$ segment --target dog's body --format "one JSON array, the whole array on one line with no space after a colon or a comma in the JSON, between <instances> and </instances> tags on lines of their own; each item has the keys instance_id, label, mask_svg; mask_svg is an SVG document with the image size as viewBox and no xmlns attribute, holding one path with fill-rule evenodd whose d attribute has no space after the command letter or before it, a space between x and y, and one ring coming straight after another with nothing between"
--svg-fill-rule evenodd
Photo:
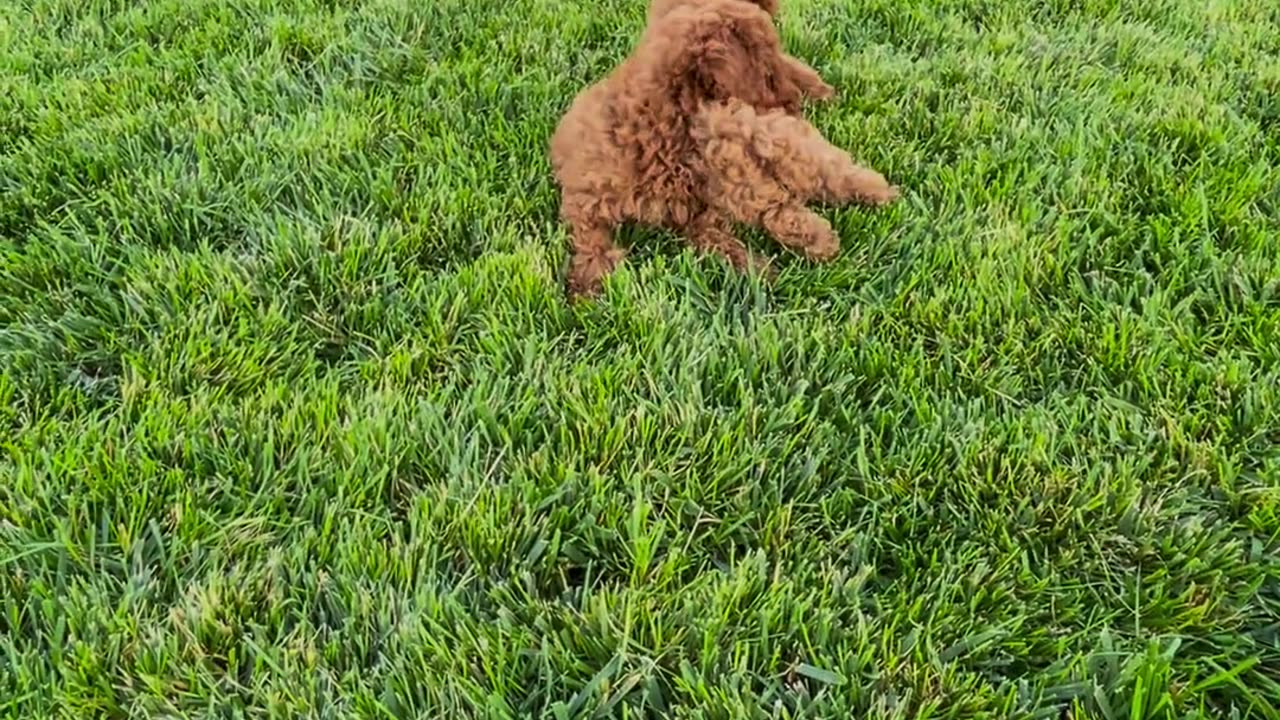
<instances>
[{"instance_id":1,"label":"dog's body","mask_svg":"<svg viewBox=\"0 0 1280 720\"><path fill-rule=\"evenodd\" d=\"M593 295L624 254L612 240L615 227L630 221L679 231L698 251L718 254L740 269L763 266L733 234L733 222L764 226L777 240L816 260L829 259L840 249L838 239L828 223L804 207L808 201L885 203L898 194L879 173L857 166L847 153L827 143L799 114L804 97L830 98L832 90L810 67L783 52L772 18L777 0L654 0L649 11L649 24L635 51L611 75L580 93L562 119L551 141L551 162L562 195L561 216L569 226L574 244L566 283L572 296Z\"/></svg>"}]
</instances>

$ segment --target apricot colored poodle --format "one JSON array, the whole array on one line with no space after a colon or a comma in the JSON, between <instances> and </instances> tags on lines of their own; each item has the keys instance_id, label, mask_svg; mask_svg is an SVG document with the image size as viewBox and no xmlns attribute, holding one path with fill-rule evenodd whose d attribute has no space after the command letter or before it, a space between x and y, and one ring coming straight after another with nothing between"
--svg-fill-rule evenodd
<instances>
[{"instance_id":1,"label":"apricot colored poodle","mask_svg":"<svg viewBox=\"0 0 1280 720\"><path fill-rule=\"evenodd\" d=\"M783 51L773 20L778 0L654 0L648 12L648 26L633 53L606 78L583 91L574 101L554 133L550 146L551 164L561 192L561 216L573 236L566 282L570 297L594 296L625 254L612 239L617 226L631 222L677 230L698 252L718 254L738 269L767 268L734 234L734 223L763 227L774 239L814 260L828 260L839 251L839 240L829 223L805 207L806 202L885 204L898 194L880 173L857 165L846 152L830 144L799 114L804 97L829 98L834 92L813 69Z\"/></svg>"}]
</instances>

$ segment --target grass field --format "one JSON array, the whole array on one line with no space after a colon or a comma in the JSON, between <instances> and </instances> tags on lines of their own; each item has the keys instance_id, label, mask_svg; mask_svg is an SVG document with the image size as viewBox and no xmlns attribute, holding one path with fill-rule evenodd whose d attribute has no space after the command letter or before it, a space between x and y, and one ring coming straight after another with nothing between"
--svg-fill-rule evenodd
<instances>
[{"instance_id":1,"label":"grass field","mask_svg":"<svg viewBox=\"0 0 1280 720\"><path fill-rule=\"evenodd\" d=\"M827 136L904 187L904 199L888 211L828 210L846 245L835 264L813 267L753 235L753 246L782 260L780 279L764 286L649 230L626 234L635 251L598 304L565 305L559 280L566 249L544 147L570 97L626 54L644 19L643 0L0 0L0 718L1054 718L1280 718L1280 4L1259 0L789 0L782 16L785 43L840 88L840 100L810 114Z\"/></svg>"}]
</instances>

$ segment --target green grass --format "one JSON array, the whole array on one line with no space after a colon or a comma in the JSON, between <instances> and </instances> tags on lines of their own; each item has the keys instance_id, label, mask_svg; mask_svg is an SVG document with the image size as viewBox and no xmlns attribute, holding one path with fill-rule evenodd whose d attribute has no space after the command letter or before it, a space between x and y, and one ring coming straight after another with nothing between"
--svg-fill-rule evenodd
<instances>
[{"instance_id":1,"label":"green grass","mask_svg":"<svg viewBox=\"0 0 1280 720\"><path fill-rule=\"evenodd\" d=\"M763 286L648 230L627 233L636 250L598 304L566 306L559 281L566 246L544 147L570 97L622 58L643 24L643 0L0 0L0 718L557 718L1273 718L1280 717L1280 5L1264 0L784 0L784 41L840 88L840 101L811 115L827 136L905 187L904 200L887 211L829 210L846 246L835 264L813 267L755 236L756 248L784 258L780 280Z\"/></svg>"}]
</instances>

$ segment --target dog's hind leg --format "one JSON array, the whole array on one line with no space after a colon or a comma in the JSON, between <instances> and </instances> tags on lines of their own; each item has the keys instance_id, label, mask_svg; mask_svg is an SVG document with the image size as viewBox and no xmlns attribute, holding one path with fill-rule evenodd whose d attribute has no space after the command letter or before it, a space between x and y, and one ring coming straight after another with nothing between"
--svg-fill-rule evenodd
<instances>
[{"instance_id":1,"label":"dog's hind leg","mask_svg":"<svg viewBox=\"0 0 1280 720\"><path fill-rule=\"evenodd\" d=\"M803 206L804 196L775 177L773 162L756 151L753 145L753 134L757 129L756 114L748 106L715 106L706 109L696 131L707 172L707 199L712 208L739 222L763 227L779 242L798 251L810 259L821 261L834 257L840 246L838 237L828 222Z\"/></svg>"},{"instance_id":2,"label":"dog's hind leg","mask_svg":"<svg viewBox=\"0 0 1280 720\"><path fill-rule=\"evenodd\" d=\"M713 206L734 220L746 224L762 227L778 242L799 252L811 260L824 261L832 258L839 252L840 244L838 236L827 221L798 202L775 180L749 163L744 165L731 165L712 175L712 186L717 190L710 195ZM733 243L722 253L732 258L729 253L748 252L737 238L729 237ZM713 230L710 236L723 242L718 233Z\"/></svg>"},{"instance_id":3,"label":"dog's hind leg","mask_svg":"<svg viewBox=\"0 0 1280 720\"><path fill-rule=\"evenodd\" d=\"M802 118L773 113L758 116L751 138L751 149L777 180L802 199L837 204L858 202L869 205L885 205L898 197L899 190L889 183L882 174L855 162L849 153L826 140L814 126Z\"/></svg>"},{"instance_id":4,"label":"dog's hind leg","mask_svg":"<svg viewBox=\"0 0 1280 720\"><path fill-rule=\"evenodd\" d=\"M740 147L740 154L754 164L800 202L817 201L838 204L856 201L871 205L881 205L895 200L900 192L879 173L856 163L849 153L827 141L815 127L803 118L776 111L760 112L744 104L731 102L706 107L700 114L695 130L707 148L732 144Z\"/></svg>"}]
</instances>

